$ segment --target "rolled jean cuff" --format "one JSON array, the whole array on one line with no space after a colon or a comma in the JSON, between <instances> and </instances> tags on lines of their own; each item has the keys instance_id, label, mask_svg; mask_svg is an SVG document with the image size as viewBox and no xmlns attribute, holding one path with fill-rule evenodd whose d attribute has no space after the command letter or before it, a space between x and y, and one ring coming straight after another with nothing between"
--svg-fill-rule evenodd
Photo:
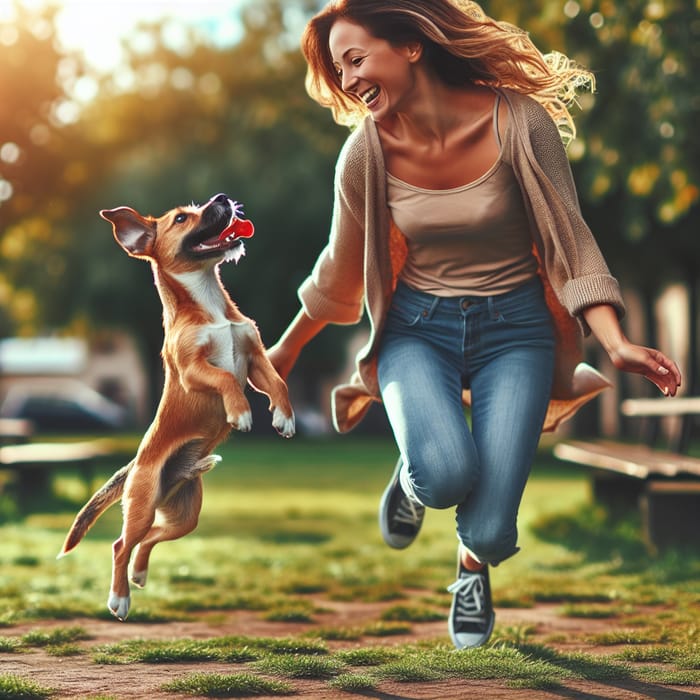
<instances>
[{"instance_id":1,"label":"rolled jean cuff","mask_svg":"<svg viewBox=\"0 0 700 700\"><path fill-rule=\"evenodd\" d=\"M481 564L487 564L490 566L495 567L504 561L518 553L520 550L520 546L515 546L511 552L498 558L490 559L482 557L476 554L460 540L460 545L467 553L471 558Z\"/></svg>"}]
</instances>

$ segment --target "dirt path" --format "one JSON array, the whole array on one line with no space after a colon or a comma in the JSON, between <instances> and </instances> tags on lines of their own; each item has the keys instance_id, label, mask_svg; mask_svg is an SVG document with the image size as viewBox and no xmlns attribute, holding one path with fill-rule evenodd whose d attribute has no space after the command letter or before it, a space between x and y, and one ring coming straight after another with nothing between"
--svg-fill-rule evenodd
<instances>
[{"instance_id":1,"label":"dirt path","mask_svg":"<svg viewBox=\"0 0 700 700\"><path fill-rule=\"evenodd\" d=\"M229 674L246 670L244 665L218 663L101 665L93 662L88 655L60 657L50 655L40 648L28 652L0 654L0 674L16 674L57 690L54 700L71 700L101 697L144 700L177 699L192 696L180 696L158 690L165 683L196 672ZM326 612L317 615L316 623L298 624L265 622L256 612L238 611L224 615L218 613L208 621L156 624L124 623L87 619L16 626L0 630L0 636L20 637L30 631L49 630L54 627L81 626L94 638L79 645L86 650L99 645L138 639L160 640L181 638L202 639L226 635L284 637L308 631L314 627L357 627L377 620L387 603L339 603L323 599L319 604ZM573 681L554 691L513 690L500 681L473 681L457 680L412 684L382 681L377 692L348 693L330 688L324 681L301 681L296 679L291 682L298 692L295 697L336 700L364 697L379 700L463 700L467 698L480 698L516 700L558 700L573 698L596 700L677 700L700 697L700 688L674 688L637 682L595 682ZM529 609L497 609L497 619L501 626L530 627L535 631L531 641L560 638L568 640L559 648L603 655L617 650L609 647L595 647L586 642L587 635L610 630L610 622L605 620L567 618L560 615L555 605L542 605ZM363 639L359 642L328 642L330 650L356 646L405 644L424 639L448 641L444 621L414 624L411 635ZM548 641L550 648L558 647Z\"/></svg>"}]
</instances>

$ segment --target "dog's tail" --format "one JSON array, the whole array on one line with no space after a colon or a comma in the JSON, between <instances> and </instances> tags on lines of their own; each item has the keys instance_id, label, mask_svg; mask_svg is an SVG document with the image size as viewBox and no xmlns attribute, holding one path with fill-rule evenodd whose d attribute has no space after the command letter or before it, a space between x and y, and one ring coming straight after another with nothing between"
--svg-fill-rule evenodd
<instances>
[{"instance_id":1,"label":"dog's tail","mask_svg":"<svg viewBox=\"0 0 700 700\"><path fill-rule=\"evenodd\" d=\"M95 493L76 516L58 556L59 559L67 554L76 547L103 512L120 499L123 493L126 478L133 465L135 460L131 462L120 469Z\"/></svg>"}]
</instances>

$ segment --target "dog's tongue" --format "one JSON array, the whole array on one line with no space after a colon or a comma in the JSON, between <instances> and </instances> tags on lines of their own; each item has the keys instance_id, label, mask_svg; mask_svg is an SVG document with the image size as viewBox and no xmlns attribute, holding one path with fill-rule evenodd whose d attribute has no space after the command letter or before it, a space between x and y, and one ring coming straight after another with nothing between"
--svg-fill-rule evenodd
<instances>
[{"instance_id":1,"label":"dog's tongue","mask_svg":"<svg viewBox=\"0 0 700 700\"><path fill-rule=\"evenodd\" d=\"M228 237L232 234L234 234L234 238L248 238L253 236L254 232L254 227L251 221L234 217L232 222L221 233L218 240L222 240Z\"/></svg>"}]
</instances>

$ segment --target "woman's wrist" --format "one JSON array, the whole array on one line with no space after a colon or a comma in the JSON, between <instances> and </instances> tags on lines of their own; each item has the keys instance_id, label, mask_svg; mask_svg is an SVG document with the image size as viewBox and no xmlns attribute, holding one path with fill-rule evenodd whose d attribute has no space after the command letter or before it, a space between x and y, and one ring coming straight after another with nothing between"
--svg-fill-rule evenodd
<instances>
[{"instance_id":1,"label":"woman's wrist","mask_svg":"<svg viewBox=\"0 0 700 700\"><path fill-rule=\"evenodd\" d=\"M606 352L611 358L618 354L620 350L628 341L621 327L617 313L613 306L606 304L601 304L585 308L582 313L593 334Z\"/></svg>"}]
</instances>

